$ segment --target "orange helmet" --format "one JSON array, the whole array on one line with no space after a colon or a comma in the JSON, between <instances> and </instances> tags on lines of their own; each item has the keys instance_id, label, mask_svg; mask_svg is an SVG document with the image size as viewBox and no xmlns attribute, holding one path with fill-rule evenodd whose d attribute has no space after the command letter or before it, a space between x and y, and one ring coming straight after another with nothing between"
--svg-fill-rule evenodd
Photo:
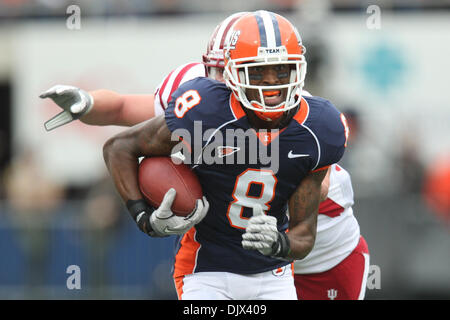
<instances>
[{"instance_id":1,"label":"orange helmet","mask_svg":"<svg viewBox=\"0 0 450 320\"><path fill-rule=\"evenodd\" d=\"M301 102L295 95L301 95L306 73L306 60L304 56L305 50L300 36L296 28L285 18L272 12L261 10L244 15L235 22L228 33L224 50L225 65L224 76L227 86L232 89L237 99L247 108L255 111L256 115L265 120L272 120L278 118L286 111L296 107ZM250 67L273 65L286 64L291 65L289 83L281 85L259 86L250 84L248 69ZM287 89L287 97L280 105L269 106L264 103L263 90L280 90ZM246 95L246 89L255 89L259 91L260 101L253 100L249 101Z\"/></svg>"}]
</instances>

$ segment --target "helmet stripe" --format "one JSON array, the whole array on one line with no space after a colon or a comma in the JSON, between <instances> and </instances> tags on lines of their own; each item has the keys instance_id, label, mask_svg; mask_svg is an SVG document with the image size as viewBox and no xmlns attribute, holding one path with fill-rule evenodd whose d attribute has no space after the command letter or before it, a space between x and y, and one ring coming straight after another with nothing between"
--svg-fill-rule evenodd
<instances>
[{"instance_id":1,"label":"helmet stripe","mask_svg":"<svg viewBox=\"0 0 450 320\"><path fill-rule=\"evenodd\" d=\"M263 19L259 14L255 14L255 16L258 26L260 37L260 46L263 47L267 47L266 29L264 23Z\"/></svg>"},{"instance_id":2,"label":"helmet stripe","mask_svg":"<svg viewBox=\"0 0 450 320\"><path fill-rule=\"evenodd\" d=\"M282 45L281 38L281 34L278 22L276 16L271 12L261 10L256 12L255 17L257 21L260 34L261 43L261 47L277 47Z\"/></svg>"},{"instance_id":3,"label":"helmet stripe","mask_svg":"<svg viewBox=\"0 0 450 320\"><path fill-rule=\"evenodd\" d=\"M266 11L260 11L261 16L263 20L265 27L267 43L267 47L275 47L275 39L274 28L272 20L270 15L271 14Z\"/></svg>"},{"instance_id":4,"label":"helmet stripe","mask_svg":"<svg viewBox=\"0 0 450 320\"><path fill-rule=\"evenodd\" d=\"M273 25L273 27L275 35L276 46L278 47L282 45L281 38L280 27L279 29L278 21L276 17L273 13L270 13Z\"/></svg>"}]
</instances>

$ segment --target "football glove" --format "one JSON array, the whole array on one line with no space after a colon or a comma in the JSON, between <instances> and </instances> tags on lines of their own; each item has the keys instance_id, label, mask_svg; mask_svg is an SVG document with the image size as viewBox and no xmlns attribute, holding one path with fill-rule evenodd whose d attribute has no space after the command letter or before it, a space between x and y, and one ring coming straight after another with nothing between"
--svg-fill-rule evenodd
<instances>
[{"instance_id":1,"label":"football glove","mask_svg":"<svg viewBox=\"0 0 450 320\"><path fill-rule=\"evenodd\" d=\"M49 131L66 124L81 117L87 113L92 109L94 102L93 97L87 92L77 87L64 85L56 85L42 93L39 97L43 99L47 98L51 98L57 105L64 110L44 123L45 129Z\"/></svg>"},{"instance_id":2,"label":"football glove","mask_svg":"<svg viewBox=\"0 0 450 320\"><path fill-rule=\"evenodd\" d=\"M290 243L287 235L283 232L279 232L277 226L277 221L276 217L265 215L260 205L253 206L253 216L249 219L247 227L242 237L242 245L244 249L251 250L257 250L264 255L283 259L286 258L290 251Z\"/></svg>"},{"instance_id":3,"label":"football glove","mask_svg":"<svg viewBox=\"0 0 450 320\"><path fill-rule=\"evenodd\" d=\"M171 235L180 235L185 233L193 226L201 221L205 217L209 207L209 203L205 197L197 200L196 207L188 216L184 217L177 216L171 211L171 207L176 195L175 189L171 188L166 193L158 209L151 208L144 200L138 200L134 202L130 202L127 206L130 212L134 218L140 230L153 237L163 237Z\"/></svg>"}]
</instances>

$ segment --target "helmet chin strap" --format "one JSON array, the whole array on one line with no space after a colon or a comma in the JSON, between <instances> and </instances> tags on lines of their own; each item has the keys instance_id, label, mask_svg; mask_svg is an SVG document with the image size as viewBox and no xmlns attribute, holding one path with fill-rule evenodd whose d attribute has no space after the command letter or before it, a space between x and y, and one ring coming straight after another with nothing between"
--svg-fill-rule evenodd
<instances>
[{"instance_id":1,"label":"helmet chin strap","mask_svg":"<svg viewBox=\"0 0 450 320\"><path fill-rule=\"evenodd\" d=\"M264 112L262 108L261 111L259 111L253 110L254 114L259 118L265 121L272 122L270 121L274 121L278 119L283 115L285 111L271 112ZM257 108L261 105L257 104L254 104L253 101L251 102L253 107ZM283 103L279 105L276 107L281 107L285 104Z\"/></svg>"},{"instance_id":2,"label":"helmet chin strap","mask_svg":"<svg viewBox=\"0 0 450 320\"><path fill-rule=\"evenodd\" d=\"M260 101L256 100L252 100L248 102L254 107L258 109L261 109L261 112L274 113L278 113L278 111L270 111L273 110L279 109L285 106L286 102L287 101L283 101L277 105L271 106L267 106L265 103L264 99L265 97L263 92L263 88L258 88L259 96Z\"/></svg>"}]
</instances>

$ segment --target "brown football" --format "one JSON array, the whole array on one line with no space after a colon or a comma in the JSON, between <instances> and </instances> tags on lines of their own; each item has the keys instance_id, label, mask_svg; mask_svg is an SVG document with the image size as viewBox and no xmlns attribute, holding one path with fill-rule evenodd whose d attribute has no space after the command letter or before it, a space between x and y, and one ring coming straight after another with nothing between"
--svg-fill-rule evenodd
<instances>
[{"instance_id":1,"label":"brown football","mask_svg":"<svg viewBox=\"0 0 450 320\"><path fill-rule=\"evenodd\" d=\"M198 178L186 164L177 164L172 161L171 157L150 157L142 160L139 166L139 171L138 176L140 189L145 198L153 207L158 208L168 190L173 187L176 191L176 196L172 206L172 211L178 216L188 216L195 208L197 199L201 199L203 195L202 189Z\"/></svg>"}]
</instances>

